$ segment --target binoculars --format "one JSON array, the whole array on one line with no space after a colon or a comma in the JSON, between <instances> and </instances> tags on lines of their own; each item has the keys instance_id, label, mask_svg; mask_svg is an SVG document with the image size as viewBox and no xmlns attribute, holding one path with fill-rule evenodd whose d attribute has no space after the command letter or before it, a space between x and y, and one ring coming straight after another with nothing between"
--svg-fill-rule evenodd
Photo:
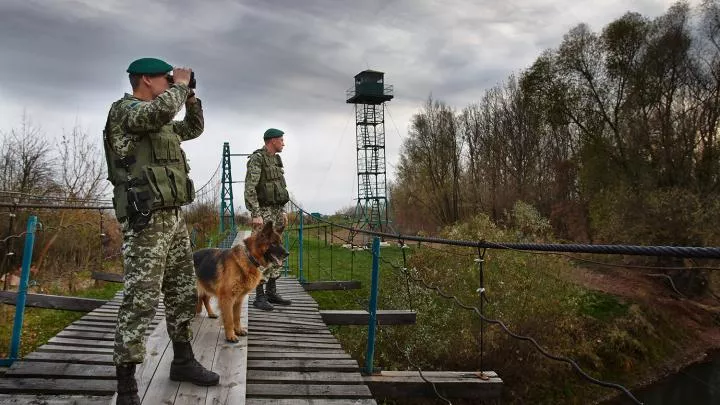
<instances>
[{"instance_id":1,"label":"binoculars","mask_svg":"<svg viewBox=\"0 0 720 405\"><path fill-rule=\"evenodd\" d=\"M188 86L190 89L194 89L196 88L195 71L191 72L191 77ZM174 79L173 76L168 74L168 75L165 76L170 84L174 83Z\"/></svg>"}]
</instances>

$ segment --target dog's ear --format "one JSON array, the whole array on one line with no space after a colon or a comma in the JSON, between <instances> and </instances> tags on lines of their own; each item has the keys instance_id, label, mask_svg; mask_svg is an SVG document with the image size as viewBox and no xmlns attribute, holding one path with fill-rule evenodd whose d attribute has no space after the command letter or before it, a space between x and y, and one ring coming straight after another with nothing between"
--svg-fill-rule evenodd
<instances>
[{"instance_id":1,"label":"dog's ear","mask_svg":"<svg viewBox=\"0 0 720 405\"><path fill-rule=\"evenodd\" d=\"M274 224L273 221L267 221L261 231L260 237L265 240L270 240L271 237L273 232L273 228Z\"/></svg>"}]
</instances>

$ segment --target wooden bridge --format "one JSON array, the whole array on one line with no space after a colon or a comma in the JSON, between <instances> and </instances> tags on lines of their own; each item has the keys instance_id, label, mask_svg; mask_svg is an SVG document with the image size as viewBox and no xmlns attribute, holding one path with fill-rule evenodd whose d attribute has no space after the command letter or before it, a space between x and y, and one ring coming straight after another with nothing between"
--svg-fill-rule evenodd
<instances>
[{"instance_id":1,"label":"wooden bridge","mask_svg":"<svg viewBox=\"0 0 720 405\"><path fill-rule=\"evenodd\" d=\"M249 335L236 343L226 343L221 320L208 318L205 312L196 317L192 324L194 334L193 349L198 362L221 375L220 384L214 387L204 387L170 381L168 377L173 352L164 322L164 307L160 306L148 332L146 361L135 372L143 404L265 404L364 405L375 404L373 392L382 396L396 394L399 382L416 394L425 395L433 389L414 372L399 372L370 376L361 375L358 363L348 355L328 329L315 301L295 278L280 278L277 291L294 302L290 307L277 306L273 312L258 311L246 302L243 323L249 328ZM37 404L58 405L81 404L113 404L116 381L112 358L115 324L122 293L118 293L115 297L71 324L45 344L12 365L0 381L0 404ZM494 373L486 372L483 379L472 373L428 373L427 377L444 390L470 390L470 397L498 397L503 382Z\"/></svg>"}]
</instances>

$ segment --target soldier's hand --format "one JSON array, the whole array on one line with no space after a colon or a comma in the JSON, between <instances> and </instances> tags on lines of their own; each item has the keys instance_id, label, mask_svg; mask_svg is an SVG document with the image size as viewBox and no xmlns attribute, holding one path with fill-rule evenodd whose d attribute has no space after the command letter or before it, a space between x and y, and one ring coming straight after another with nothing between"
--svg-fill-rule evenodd
<instances>
[{"instance_id":1,"label":"soldier's hand","mask_svg":"<svg viewBox=\"0 0 720 405\"><path fill-rule=\"evenodd\" d=\"M197 102L197 99L193 90L191 89L190 88L186 101L187 104L192 104Z\"/></svg>"},{"instance_id":2,"label":"soldier's hand","mask_svg":"<svg viewBox=\"0 0 720 405\"><path fill-rule=\"evenodd\" d=\"M179 67L173 69L173 79L174 83L183 84L188 85L190 81L192 69Z\"/></svg>"},{"instance_id":3,"label":"soldier's hand","mask_svg":"<svg viewBox=\"0 0 720 405\"><path fill-rule=\"evenodd\" d=\"M258 228L262 226L264 222L262 217L253 217L251 221L251 226L254 228Z\"/></svg>"}]
</instances>

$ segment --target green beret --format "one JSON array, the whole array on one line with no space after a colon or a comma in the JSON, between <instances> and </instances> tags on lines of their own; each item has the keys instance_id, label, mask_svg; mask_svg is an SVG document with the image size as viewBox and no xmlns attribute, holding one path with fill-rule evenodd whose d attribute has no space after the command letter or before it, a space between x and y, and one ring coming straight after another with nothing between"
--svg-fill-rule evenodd
<instances>
[{"instance_id":1,"label":"green beret","mask_svg":"<svg viewBox=\"0 0 720 405\"><path fill-rule=\"evenodd\" d=\"M133 74L158 75L167 73L173 69L173 67L164 61L159 59L153 58L142 58L134 61L130 64L127 70L128 73Z\"/></svg>"},{"instance_id":2,"label":"green beret","mask_svg":"<svg viewBox=\"0 0 720 405\"><path fill-rule=\"evenodd\" d=\"M268 139L282 137L284 134L284 132L280 130L273 128L269 128L271 129L266 130L264 134L264 139Z\"/></svg>"}]
</instances>

